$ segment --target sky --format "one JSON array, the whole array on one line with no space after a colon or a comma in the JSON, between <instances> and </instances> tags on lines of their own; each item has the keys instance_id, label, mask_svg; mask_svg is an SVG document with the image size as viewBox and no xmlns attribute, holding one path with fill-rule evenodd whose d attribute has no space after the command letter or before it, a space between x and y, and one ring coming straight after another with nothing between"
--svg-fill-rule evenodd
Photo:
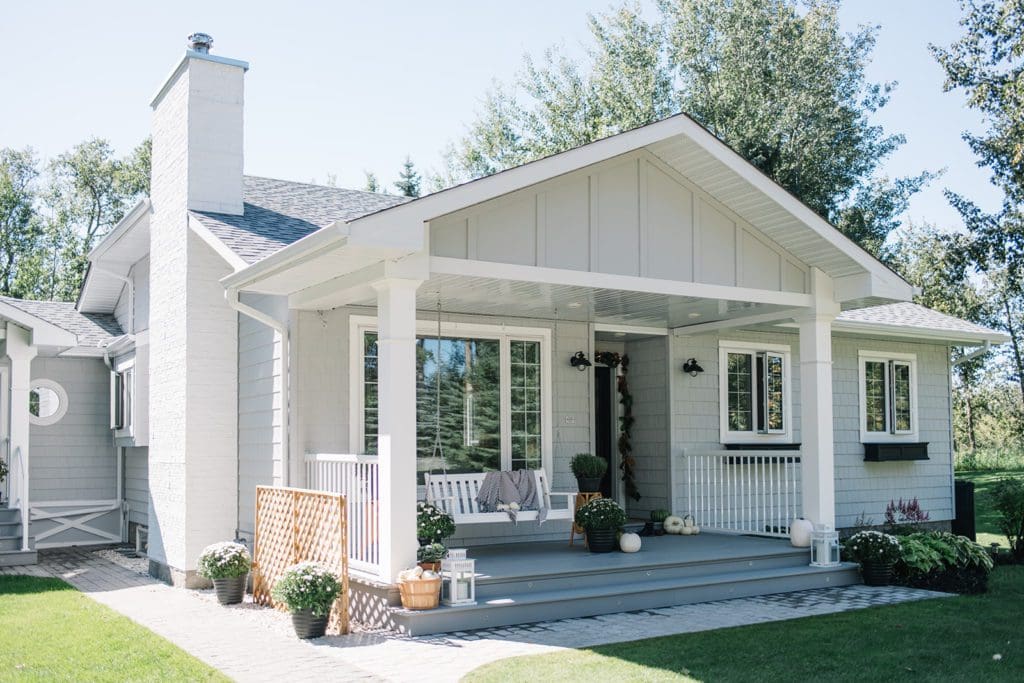
<instances>
[{"instance_id":1,"label":"sky","mask_svg":"<svg viewBox=\"0 0 1024 683\"><path fill-rule=\"evenodd\" d=\"M186 35L199 30L214 36L213 53L246 61L245 173L308 182L324 182L331 174L342 187L362 187L367 169L390 185L408 154L422 171L440 166L443 147L463 134L490 83L513 80L525 53L537 55L553 44L579 54L588 38L586 14L610 9L608 0L421 1L329 2L249 0L245 2L61 2L5 2L0 37L6 53L0 67L0 147L32 147L44 158L52 158L92 135L109 139L119 152L127 152L150 132L149 101L184 51ZM961 138L962 130L982 128L979 116L964 107L962 92L942 93L943 74L927 50L928 43L948 44L959 36L957 0L846 0L840 14L844 29L851 31L861 24L880 25L878 43L868 73L870 80L900 82L889 105L875 116L888 132L905 134L908 143L890 158L883 171L893 177L945 169L944 176L914 198L905 219L953 228L962 223L942 194L947 186L970 197L987 209L997 209L999 196Z\"/></svg>"}]
</instances>

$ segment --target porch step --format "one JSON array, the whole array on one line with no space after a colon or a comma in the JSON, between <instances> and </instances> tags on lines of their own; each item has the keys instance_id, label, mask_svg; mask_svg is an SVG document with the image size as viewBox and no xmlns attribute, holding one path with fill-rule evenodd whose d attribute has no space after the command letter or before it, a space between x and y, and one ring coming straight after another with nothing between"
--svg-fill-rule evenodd
<instances>
[{"instance_id":1,"label":"porch step","mask_svg":"<svg viewBox=\"0 0 1024 683\"><path fill-rule=\"evenodd\" d=\"M0 550L0 567L20 566L33 565L38 564L37 553L35 550L26 551L14 550Z\"/></svg>"},{"instance_id":2,"label":"porch step","mask_svg":"<svg viewBox=\"0 0 1024 683\"><path fill-rule=\"evenodd\" d=\"M607 571L605 584L524 593L518 592L501 595L480 596L477 605L444 607L425 611L394 610L392 616L397 629L412 636L589 616L802 590L850 585L860 582L856 564L846 563L834 568L816 568L806 565L806 553L802 553L802 566L768 567L710 574L641 580L618 580L622 575Z\"/></svg>"},{"instance_id":3,"label":"porch step","mask_svg":"<svg viewBox=\"0 0 1024 683\"><path fill-rule=\"evenodd\" d=\"M0 525L11 523L20 523L21 515L20 510L16 508L9 508L5 505L0 506Z\"/></svg>"}]
</instances>

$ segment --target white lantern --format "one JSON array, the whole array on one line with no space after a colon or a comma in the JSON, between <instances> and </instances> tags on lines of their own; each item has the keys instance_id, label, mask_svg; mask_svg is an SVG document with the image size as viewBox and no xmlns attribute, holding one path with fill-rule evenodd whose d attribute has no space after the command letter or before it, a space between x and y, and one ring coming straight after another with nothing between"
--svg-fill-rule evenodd
<instances>
[{"instance_id":1,"label":"white lantern","mask_svg":"<svg viewBox=\"0 0 1024 683\"><path fill-rule=\"evenodd\" d=\"M822 567L833 567L840 564L840 550L838 534L827 525L819 525L811 533L811 566Z\"/></svg>"},{"instance_id":2,"label":"white lantern","mask_svg":"<svg viewBox=\"0 0 1024 683\"><path fill-rule=\"evenodd\" d=\"M441 595L442 602L447 605L460 605L475 604L475 560L466 558L466 549L450 549L446 558L441 561L441 576L442 580Z\"/></svg>"}]
</instances>

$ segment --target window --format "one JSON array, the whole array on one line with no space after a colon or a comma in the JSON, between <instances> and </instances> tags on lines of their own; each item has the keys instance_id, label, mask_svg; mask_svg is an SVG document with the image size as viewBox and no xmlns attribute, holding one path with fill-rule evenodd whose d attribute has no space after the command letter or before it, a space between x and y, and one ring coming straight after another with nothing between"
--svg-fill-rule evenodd
<instances>
[{"instance_id":1,"label":"window","mask_svg":"<svg viewBox=\"0 0 1024 683\"><path fill-rule=\"evenodd\" d=\"M545 465L549 407L545 398L547 331L453 324L443 328L440 343L431 325L424 323L417 336L416 352L417 368L417 470L422 483L422 473L441 471L441 455L435 452L435 429L440 419L440 442L448 472L474 472L505 469L539 469ZM354 369L353 377L361 377L356 400L359 434L355 442L364 453L376 453L378 424L378 369L377 336L372 319L354 319L353 341L362 349L360 367Z\"/></svg>"},{"instance_id":2,"label":"window","mask_svg":"<svg viewBox=\"0 0 1024 683\"><path fill-rule=\"evenodd\" d=\"M125 362L115 363L115 368L111 375L111 429L115 430L117 436L131 435L133 430L135 378L135 370L134 359Z\"/></svg>"},{"instance_id":3,"label":"window","mask_svg":"<svg viewBox=\"0 0 1024 683\"><path fill-rule=\"evenodd\" d=\"M62 419L68 410L68 396L63 387L55 381L47 379L37 379L32 381L29 391L29 419L32 424L43 426L53 425Z\"/></svg>"},{"instance_id":4,"label":"window","mask_svg":"<svg viewBox=\"0 0 1024 683\"><path fill-rule=\"evenodd\" d=\"M785 440L789 433L789 346L751 344L742 342L721 342L720 347L721 426L722 443L756 440Z\"/></svg>"},{"instance_id":5,"label":"window","mask_svg":"<svg viewBox=\"0 0 1024 683\"><path fill-rule=\"evenodd\" d=\"M883 440L916 434L916 359L913 355L899 354L885 354L861 351L860 356L860 395L862 440Z\"/></svg>"}]
</instances>

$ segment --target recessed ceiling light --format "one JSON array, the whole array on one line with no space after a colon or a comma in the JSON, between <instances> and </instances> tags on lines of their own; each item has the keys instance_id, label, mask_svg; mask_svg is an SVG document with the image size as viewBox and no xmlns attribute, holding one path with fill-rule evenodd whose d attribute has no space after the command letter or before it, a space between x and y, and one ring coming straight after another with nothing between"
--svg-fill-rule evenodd
<instances>
[{"instance_id":1,"label":"recessed ceiling light","mask_svg":"<svg viewBox=\"0 0 1024 683\"><path fill-rule=\"evenodd\" d=\"M688 314L688 318L694 319L692 318L697 318L701 316L701 313L697 312L692 312Z\"/></svg>"},{"instance_id":2,"label":"recessed ceiling light","mask_svg":"<svg viewBox=\"0 0 1024 683\"><path fill-rule=\"evenodd\" d=\"M573 309L580 308L582 304L579 302L572 302L568 304L568 307Z\"/></svg>"},{"instance_id":3,"label":"recessed ceiling light","mask_svg":"<svg viewBox=\"0 0 1024 683\"><path fill-rule=\"evenodd\" d=\"M619 337L625 337L627 333L619 331L621 332L616 332L615 331L614 336Z\"/></svg>"}]
</instances>

